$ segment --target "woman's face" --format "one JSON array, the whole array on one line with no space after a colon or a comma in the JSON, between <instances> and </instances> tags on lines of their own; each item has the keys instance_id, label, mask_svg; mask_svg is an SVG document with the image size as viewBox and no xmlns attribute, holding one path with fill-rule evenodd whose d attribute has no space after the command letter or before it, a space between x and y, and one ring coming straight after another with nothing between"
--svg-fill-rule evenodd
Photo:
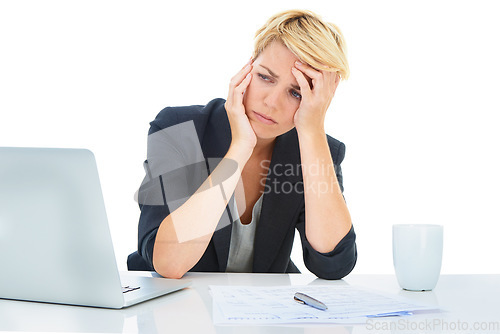
<instances>
[{"instance_id":1,"label":"woman's face","mask_svg":"<svg viewBox=\"0 0 500 334\"><path fill-rule=\"evenodd\" d=\"M301 102L300 88L291 70L298 58L280 42L273 42L265 48L253 63L252 78L250 83L246 90L243 101L247 116L258 138L265 139L271 139L289 131L294 127L294 116Z\"/></svg>"}]
</instances>

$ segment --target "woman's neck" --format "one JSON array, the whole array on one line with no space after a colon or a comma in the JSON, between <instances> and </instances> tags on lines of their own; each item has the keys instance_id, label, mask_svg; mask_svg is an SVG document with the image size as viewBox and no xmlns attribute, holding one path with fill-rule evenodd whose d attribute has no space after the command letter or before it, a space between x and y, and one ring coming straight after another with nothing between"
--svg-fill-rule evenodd
<instances>
[{"instance_id":1,"label":"woman's neck","mask_svg":"<svg viewBox=\"0 0 500 334\"><path fill-rule=\"evenodd\" d=\"M275 143L276 139L277 138L273 138L267 139L257 138L257 143L254 148L252 155L252 157L257 158L260 160L265 159L270 159L271 158Z\"/></svg>"}]
</instances>

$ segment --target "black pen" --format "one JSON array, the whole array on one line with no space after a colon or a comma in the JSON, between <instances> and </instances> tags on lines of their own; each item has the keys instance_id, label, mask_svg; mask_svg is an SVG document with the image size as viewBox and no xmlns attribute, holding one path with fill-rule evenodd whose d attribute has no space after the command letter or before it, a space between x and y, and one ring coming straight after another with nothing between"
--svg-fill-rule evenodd
<instances>
[{"instance_id":1,"label":"black pen","mask_svg":"<svg viewBox=\"0 0 500 334\"><path fill-rule=\"evenodd\" d=\"M298 302L315 308L323 311L327 309L326 305L320 301L313 298L303 293L297 292L294 296L294 300Z\"/></svg>"}]
</instances>

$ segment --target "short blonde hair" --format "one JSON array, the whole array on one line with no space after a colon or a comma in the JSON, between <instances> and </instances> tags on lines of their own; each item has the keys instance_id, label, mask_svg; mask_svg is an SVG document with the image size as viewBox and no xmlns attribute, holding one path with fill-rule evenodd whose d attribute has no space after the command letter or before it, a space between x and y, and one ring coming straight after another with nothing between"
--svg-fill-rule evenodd
<instances>
[{"instance_id":1,"label":"short blonde hair","mask_svg":"<svg viewBox=\"0 0 500 334\"><path fill-rule=\"evenodd\" d=\"M271 43L275 41L280 41L301 61L317 69L339 73L342 79L347 79L350 73L346 53L346 45L343 35L337 26L331 23L325 22L316 14L310 11L304 10L290 10L276 14L273 16L256 32L253 59L256 59L265 48Z\"/></svg>"}]
</instances>

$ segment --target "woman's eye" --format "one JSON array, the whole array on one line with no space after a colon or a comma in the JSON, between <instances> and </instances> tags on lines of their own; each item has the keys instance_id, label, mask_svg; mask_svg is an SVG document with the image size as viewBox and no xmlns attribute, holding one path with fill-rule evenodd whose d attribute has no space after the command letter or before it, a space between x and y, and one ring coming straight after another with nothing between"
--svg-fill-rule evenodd
<instances>
[{"instance_id":1,"label":"woman's eye","mask_svg":"<svg viewBox=\"0 0 500 334\"><path fill-rule=\"evenodd\" d=\"M267 76L262 74L258 74L258 75L262 80L266 81L270 81L270 78Z\"/></svg>"},{"instance_id":2,"label":"woman's eye","mask_svg":"<svg viewBox=\"0 0 500 334\"><path fill-rule=\"evenodd\" d=\"M292 89L291 94L294 98L300 99L302 98L301 94L294 90L293 91Z\"/></svg>"}]
</instances>

